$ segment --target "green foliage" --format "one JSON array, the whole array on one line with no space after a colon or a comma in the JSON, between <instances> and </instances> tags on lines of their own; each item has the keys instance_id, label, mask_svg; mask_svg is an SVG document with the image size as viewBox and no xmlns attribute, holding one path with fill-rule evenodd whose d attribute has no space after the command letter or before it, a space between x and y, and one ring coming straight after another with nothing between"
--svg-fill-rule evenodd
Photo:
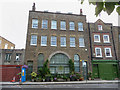
<instances>
[{"instance_id":1,"label":"green foliage","mask_svg":"<svg viewBox=\"0 0 120 90\"><path fill-rule=\"evenodd\" d=\"M92 72L89 72L88 74L88 78L92 78Z\"/></svg>"},{"instance_id":2,"label":"green foliage","mask_svg":"<svg viewBox=\"0 0 120 90\"><path fill-rule=\"evenodd\" d=\"M41 78L45 77L45 76L50 74L50 71L48 67L48 62L49 64L48 58L43 65L43 67L39 68L38 72L40 77L43 77Z\"/></svg>"},{"instance_id":3,"label":"green foliage","mask_svg":"<svg viewBox=\"0 0 120 90\"><path fill-rule=\"evenodd\" d=\"M73 63L72 59L70 59L69 62L70 73L74 72L74 61Z\"/></svg>"},{"instance_id":4,"label":"green foliage","mask_svg":"<svg viewBox=\"0 0 120 90\"><path fill-rule=\"evenodd\" d=\"M116 11L120 16L120 8L119 4L120 6L120 1L118 2L111 2L108 0L102 1L104 0L94 0L94 2L91 2L91 0L89 0L89 4L92 4L96 6L95 11L95 15L98 16L101 12L102 11L108 12L106 13L109 15L114 11L115 7L116 6L117 6ZM83 4L83 1L85 0L81 0L81 4Z\"/></svg>"},{"instance_id":5,"label":"green foliage","mask_svg":"<svg viewBox=\"0 0 120 90\"><path fill-rule=\"evenodd\" d=\"M36 78L37 74L34 72L31 73L32 78Z\"/></svg>"},{"instance_id":6,"label":"green foliage","mask_svg":"<svg viewBox=\"0 0 120 90\"><path fill-rule=\"evenodd\" d=\"M120 6L116 8L116 10L120 16Z\"/></svg>"},{"instance_id":7,"label":"green foliage","mask_svg":"<svg viewBox=\"0 0 120 90\"><path fill-rule=\"evenodd\" d=\"M95 9L95 15L98 16L98 15L103 9L103 2L97 2L97 5Z\"/></svg>"}]
</instances>

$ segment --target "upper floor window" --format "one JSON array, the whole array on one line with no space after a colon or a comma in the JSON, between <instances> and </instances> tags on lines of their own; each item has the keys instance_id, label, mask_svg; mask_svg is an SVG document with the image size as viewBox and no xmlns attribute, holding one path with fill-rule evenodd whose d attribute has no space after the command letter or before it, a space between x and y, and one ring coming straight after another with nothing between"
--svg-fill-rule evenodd
<instances>
[{"instance_id":1,"label":"upper floor window","mask_svg":"<svg viewBox=\"0 0 120 90\"><path fill-rule=\"evenodd\" d=\"M61 21L60 24L60 29L62 30L66 30L66 22L65 21Z\"/></svg>"},{"instance_id":2,"label":"upper floor window","mask_svg":"<svg viewBox=\"0 0 120 90\"><path fill-rule=\"evenodd\" d=\"M120 33L119 35L119 43L120 41Z\"/></svg>"},{"instance_id":3,"label":"upper floor window","mask_svg":"<svg viewBox=\"0 0 120 90\"><path fill-rule=\"evenodd\" d=\"M30 45L37 45L37 35L31 35L31 41Z\"/></svg>"},{"instance_id":4,"label":"upper floor window","mask_svg":"<svg viewBox=\"0 0 120 90\"><path fill-rule=\"evenodd\" d=\"M61 46L62 47L66 47L66 37L61 37L61 41L60 39L61 43L60 42Z\"/></svg>"},{"instance_id":5,"label":"upper floor window","mask_svg":"<svg viewBox=\"0 0 120 90\"><path fill-rule=\"evenodd\" d=\"M111 50L111 48L105 48L105 56L108 57L112 57Z\"/></svg>"},{"instance_id":6,"label":"upper floor window","mask_svg":"<svg viewBox=\"0 0 120 90\"><path fill-rule=\"evenodd\" d=\"M100 42L100 35L95 34L94 37L94 42Z\"/></svg>"},{"instance_id":7,"label":"upper floor window","mask_svg":"<svg viewBox=\"0 0 120 90\"><path fill-rule=\"evenodd\" d=\"M47 46L47 36L41 36L41 46Z\"/></svg>"},{"instance_id":8,"label":"upper floor window","mask_svg":"<svg viewBox=\"0 0 120 90\"><path fill-rule=\"evenodd\" d=\"M102 25L98 25L98 30L103 30Z\"/></svg>"},{"instance_id":9,"label":"upper floor window","mask_svg":"<svg viewBox=\"0 0 120 90\"><path fill-rule=\"evenodd\" d=\"M57 21L53 20L51 22L51 29L57 29Z\"/></svg>"},{"instance_id":10,"label":"upper floor window","mask_svg":"<svg viewBox=\"0 0 120 90\"><path fill-rule=\"evenodd\" d=\"M74 22L69 22L69 30L75 30L75 27Z\"/></svg>"},{"instance_id":11,"label":"upper floor window","mask_svg":"<svg viewBox=\"0 0 120 90\"><path fill-rule=\"evenodd\" d=\"M95 51L96 57L102 57L102 55L101 48L97 47L96 46Z\"/></svg>"},{"instance_id":12,"label":"upper floor window","mask_svg":"<svg viewBox=\"0 0 120 90\"><path fill-rule=\"evenodd\" d=\"M78 23L78 31L83 31L83 23L79 22Z\"/></svg>"},{"instance_id":13,"label":"upper floor window","mask_svg":"<svg viewBox=\"0 0 120 90\"><path fill-rule=\"evenodd\" d=\"M11 53L6 53L5 60L11 60Z\"/></svg>"},{"instance_id":14,"label":"upper floor window","mask_svg":"<svg viewBox=\"0 0 120 90\"><path fill-rule=\"evenodd\" d=\"M4 48L7 49L8 48L8 44L6 43Z\"/></svg>"},{"instance_id":15,"label":"upper floor window","mask_svg":"<svg viewBox=\"0 0 120 90\"><path fill-rule=\"evenodd\" d=\"M43 29L47 29L48 27L48 20L42 20L42 27Z\"/></svg>"},{"instance_id":16,"label":"upper floor window","mask_svg":"<svg viewBox=\"0 0 120 90\"><path fill-rule=\"evenodd\" d=\"M11 49L14 49L13 45L12 47L11 45Z\"/></svg>"},{"instance_id":17,"label":"upper floor window","mask_svg":"<svg viewBox=\"0 0 120 90\"><path fill-rule=\"evenodd\" d=\"M75 37L70 37L70 47L75 47Z\"/></svg>"},{"instance_id":18,"label":"upper floor window","mask_svg":"<svg viewBox=\"0 0 120 90\"><path fill-rule=\"evenodd\" d=\"M81 37L79 39L79 47L85 47L84 39L85 38Z\"/></svg>"},{"instance_id":19,"label":"upper floor window","mask_svg":"<svg viewBox=\"0 0 120 90\"><path fill-rule=\"evenodd\" d=\"M57 46L57 37L55 36L51 36L51 46Z\"/></svg>"},{"instance_id":20,"label":"upper floor window","mask_svg":"<svg viewBox=\"0 0 120 90\"><path fill-rule=\"evenodd\" d=\"M109 35L103 35L103 39L104 43L109 43L110 42L109 37Z\"/></svg>"},{"instance_id":21,"label":"upper floor window","mask_svg":"<svg viewBox=\"0 0 120 90\"><path fill-rule=\"evenodd\" d=\"M20 58L21 54L19 53L17 53L16 56L16 60L20 60Z\"/></svg>"},{"instance_id":22,"label":"upper floor window","mask_svg":"<svg viewBox=\"0 0 120 90\"><path fill-rule=\"evenodd\" d=\"M38 28L38 20L36 19L32 19L32 28Z\"/></svg>"}]
</instances>

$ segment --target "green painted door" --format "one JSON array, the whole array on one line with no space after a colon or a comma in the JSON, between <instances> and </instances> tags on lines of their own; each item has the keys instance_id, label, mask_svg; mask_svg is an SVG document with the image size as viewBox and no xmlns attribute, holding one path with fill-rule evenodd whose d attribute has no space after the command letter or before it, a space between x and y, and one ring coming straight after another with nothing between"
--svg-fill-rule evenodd
<instances>
[{"instance_id":1,"label":"green painted door","mask_svg":"<svg viewBox=\"0 0 120 90\"><path fill-rule=\"evenodd\" d=\"M113 80L114 78L113 68L113 64L99 64L99 70L100 78L104 80Z\"/></svg>"},{"instance_id":2,"label":"green painted door","mask_svg":"<svg viewBox=\"0 0 120 90\"><path fill-rule=\"evenodd\" d=\"M113 72L114 78L118 78L118 75L117 64L113 64Z\"/></svg>"},{"instance_id":3,"label":"green painted door","mask_svg":"<svg viewBox=\"0 0 120 90\"><path fill-rule=\"evenodd\" d=\"M93 77L95 78L99 78L99 73L98 64L93 64Z\"/></svg>"}]
</instances>

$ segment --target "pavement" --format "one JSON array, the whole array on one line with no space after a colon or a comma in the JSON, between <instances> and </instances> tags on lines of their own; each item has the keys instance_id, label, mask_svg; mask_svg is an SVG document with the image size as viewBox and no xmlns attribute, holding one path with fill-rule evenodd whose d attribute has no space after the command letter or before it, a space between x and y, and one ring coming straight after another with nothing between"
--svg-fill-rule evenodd
<instances>
[{"instance_id":1,"label":"pavement","mask_svg":"<svg viewBox=\"0 0 120 90\"><path fill-rule=\"evenodd\" d=\"M82 81L73 81L59 82L27 82L29 81L23 82L0 82L1 85L21 85L19 84L26 85L50 85L63 84L107 84L111 83L109 84L114 83L119 83L120 85L120 80L86 80Z\"/></svg>"}]
</instances>

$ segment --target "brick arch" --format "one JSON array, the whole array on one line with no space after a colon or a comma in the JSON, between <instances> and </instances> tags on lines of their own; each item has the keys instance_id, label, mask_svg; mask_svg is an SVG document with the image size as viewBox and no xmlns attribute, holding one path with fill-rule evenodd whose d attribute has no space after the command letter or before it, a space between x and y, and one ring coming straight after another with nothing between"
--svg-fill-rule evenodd
<instances>
[{"instance_id":1,"label":"brick arch","mask_svg":"<svg viewBox=\"0 0 120 90\"><path fill-rule=\"evenodd\" d=\"M55 52L54 52L49 56L48 61L49 59L49 62L53 55L54 56L56 54L60 53L64 54L70 59L69 53L68 55L66 52L61 51L57 51Z\"/></svg>"}]
</instances>

